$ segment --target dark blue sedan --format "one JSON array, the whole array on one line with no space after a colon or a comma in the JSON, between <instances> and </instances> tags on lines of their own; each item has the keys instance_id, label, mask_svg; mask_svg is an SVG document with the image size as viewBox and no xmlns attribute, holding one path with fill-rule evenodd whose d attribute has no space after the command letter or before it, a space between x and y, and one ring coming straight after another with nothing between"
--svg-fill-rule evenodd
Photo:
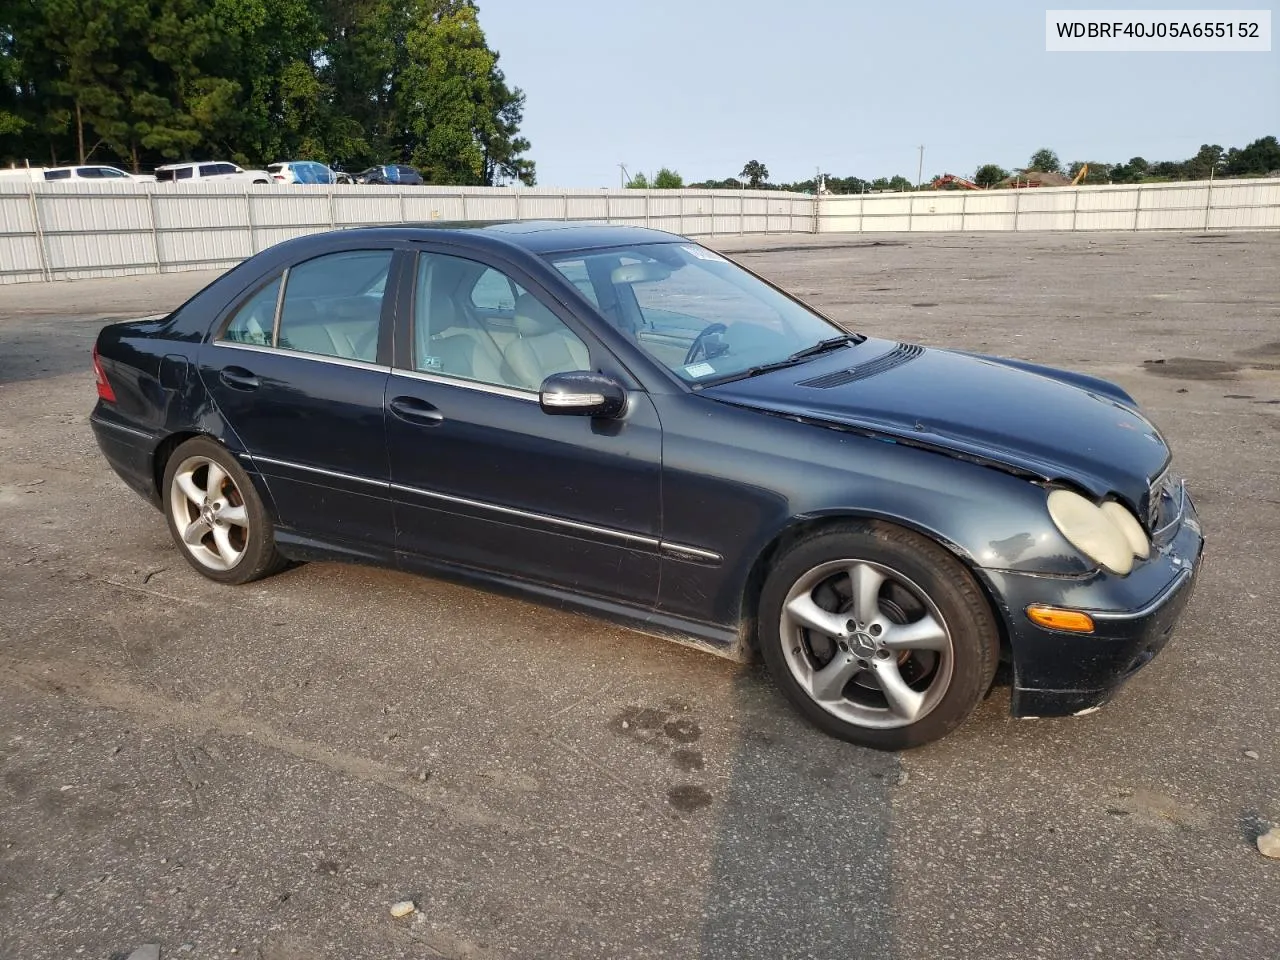
<instances>
[{"instance_id":1,"label":"dark blue sedan","mask_svg":"<svg viewBox=\"0 0 1280 960\"><path fill-rule=\"evenodd\" d=\"M310 558L373 562L461 578L584 610L737 659L759 652L783 692L822 730L867 746L896 749L926 743L956 727L990 689L1000 660L1011 663L1016 716L1065 715L1093 710L1164 645L1189 596L1203 547L1198 519L1163 438L1125 391L1103 380L1029 364L850 334L782 290L696 242L650 229L559 223L354 229L290 240L241 263L164 319L111 324L101 332L93 355L100 399L91 418L100 447L120 477L164 512L178 548L197 571L218 582L241 585Z\"/></svg>"}]
</instances>

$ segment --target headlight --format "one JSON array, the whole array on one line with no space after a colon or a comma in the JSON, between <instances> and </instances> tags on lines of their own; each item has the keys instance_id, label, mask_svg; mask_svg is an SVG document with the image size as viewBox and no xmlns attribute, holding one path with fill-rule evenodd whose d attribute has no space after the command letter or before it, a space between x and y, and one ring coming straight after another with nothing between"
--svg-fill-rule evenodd
<instances>
[{"instance_id":1,"label":"headlight","mask_svg":"<svg viewBox=\"0 0 1280 960\"><path fill-rule=\"evenodd\" d=\"M1048 497L1048 511L1058 529L1068 541L1085 555L1111 572L1123 576L1132 570L1135 557L1147 558L1150 551L1150 544L1139 523L1123 505L1111 501L1099 506L1082 496L1071 491L1059 489L1051 492Z\"/></svg>"}]
</instances>

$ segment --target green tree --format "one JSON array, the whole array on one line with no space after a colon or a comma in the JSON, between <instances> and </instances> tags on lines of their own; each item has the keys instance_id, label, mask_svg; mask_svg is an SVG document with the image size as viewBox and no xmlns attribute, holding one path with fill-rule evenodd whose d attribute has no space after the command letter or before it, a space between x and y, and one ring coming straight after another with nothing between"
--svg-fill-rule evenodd
<instances>
[{"instance_id":1,"label":"green tree","mask_svg":"<svg viewBox=\"0 0 1280 960\"><path fill-rule=\"evenodd\" d=\"M662 167L654 176L652 182L653 187L659 189L677 189L684 186L683 179L678 172L672 170L666 167Z\"/></svg>"},{"instance_id":2,"label":"green tree","mask_svg":"<svg viewBox=\"0 0 1280 960\"><path fill-rule=\"evenodd\" d=\"M768 180L769 174L767 167L763 164L756 160L750 160L744 166L739 175L750 188L759 188L763 182Z\"/></svg>"},{"instance_id":3,"label":"green tree","mask_svg":"<svg viewBox=\"0 0 1280 960\"><path fill-rule=\"evenodd\" d=\"M1007 178L1011 173L993 162L978 167L973 178L975 183L980 186L990 188Z\"/></svg>"},{"instance_id":4,"label":"green tree","mask_svg":"<svg viewBox=\"0 0 1280 960\"><path fill-rule=\"evenodd\" d=\"M648 178L643 172L638 172L628 180L626 187L632 189L650 189L650 184Z\"/></svg>"},{"instance_id":5,"label":"green tree","mask_svg":"<svg viewBox=\"0 0 1280 960\"><path fill-rule=\"evenodd\" d=\"M1238 150L1234 148L1226 154L1225 173L1232 176L1265 175L1280 170L1280 143L1275 135L1261 138Z\"/></svg>"},{"instance_id":6,"label":"green tree","mask_svg":"<svg viewBox=\"0 0 1280 960\"><path fill-rule=\"evenodd\" d=\"M1203 144L1195 156L1186 162L1184 166L1184 176L1192 180L1209 179L1211 175L1222 169L1225 150L1219 145Z\"/></svg>"},{"instance_id":7,"label":"green tree","mask_svg":"<svg viewBox=\"0 0 1280 960\"><path fill-rule=\"evenodd\" d=\"M1032 155L1026 169L1030 171L1060 173L1062 169L1060 160L1055 152L1047 148L1041 148Z\"/></svg>"}]
</instances>

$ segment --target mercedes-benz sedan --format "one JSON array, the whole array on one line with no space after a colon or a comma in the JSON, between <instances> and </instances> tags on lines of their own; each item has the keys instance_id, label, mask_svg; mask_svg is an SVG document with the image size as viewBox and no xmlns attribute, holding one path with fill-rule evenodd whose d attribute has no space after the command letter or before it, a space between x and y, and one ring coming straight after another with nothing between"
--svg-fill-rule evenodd
<instances>
[{"instance_id":1,"label":"mercedes-benz sedan","mask_svg":"<svg viewBox=\"0 0 1280 960\"><path fill-rule=\"evenodd\" d=\"M1163 646L1190 593L1203 548L1199 522L1163 437L1123 389L1090 376L849 332L782 290L697 242L650 229L555 223L353 229L286 241L233 268L166 318L113 324L102 330L93 355L100 398L91 418L100 447L119 476L163 511L178 549L201 575L231 585L262 578L294 560L351 559L458 577L585 610L738 659L758 651L784 694L823 731L876 748L903 748L931 741L957 726L991 688L1000 659L1010 662L1016 716L1066 715L1094 709Z\"/></svg>"}]
</instances>

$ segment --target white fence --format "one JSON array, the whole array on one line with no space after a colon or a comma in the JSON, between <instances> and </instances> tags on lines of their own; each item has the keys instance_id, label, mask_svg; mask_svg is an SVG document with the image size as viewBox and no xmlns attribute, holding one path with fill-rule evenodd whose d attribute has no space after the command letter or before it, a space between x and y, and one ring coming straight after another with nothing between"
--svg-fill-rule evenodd
<instances>
[{"instance_id":1,"label":"white fence","mask_svg":"<svg viewBox=\"0 0 1280 960\"><path fill-rule=\"evenodd\" d=\"M1250 179L1147 184L967 191L925 191L910 193L851 195L822 197L819 212L819 232L974 231L1258 230L1280 228L1280 179Z\"/></svg>"},{"instance_id":2,"label":"white fence","mask_svg":"<svg viewBox=\"0 0 1280 960\"><path fill-rule=\"evenodd\" d=\"M0 182L0 283L228 267L283 239L333 228L413 222L541 219L602 221L641 225L696 236L778 233L932 231L1252 230L1280 229L1280 178L1139 185L900 193L814 197L775 191L669 191L343 186L257 186L227 183L193 184Z\"/></svg>"},{"instance_id":3,"label":"white fence","mask_svg":"<svg viewBox=\"0 0 1280 960\"><path fill-rule=\"evenodd\" d=\"M815 198L777 191L616 190L570 191L545 189L336 186L259 186L235 183L187 184L74 184L21 182L0 183L0 283L134 274L228 267L273 244L303 234L344 227L412 222L543 219L604 221L648 226L681 234L698 235L815 232Z\"/></svg>"}]
</instances>

